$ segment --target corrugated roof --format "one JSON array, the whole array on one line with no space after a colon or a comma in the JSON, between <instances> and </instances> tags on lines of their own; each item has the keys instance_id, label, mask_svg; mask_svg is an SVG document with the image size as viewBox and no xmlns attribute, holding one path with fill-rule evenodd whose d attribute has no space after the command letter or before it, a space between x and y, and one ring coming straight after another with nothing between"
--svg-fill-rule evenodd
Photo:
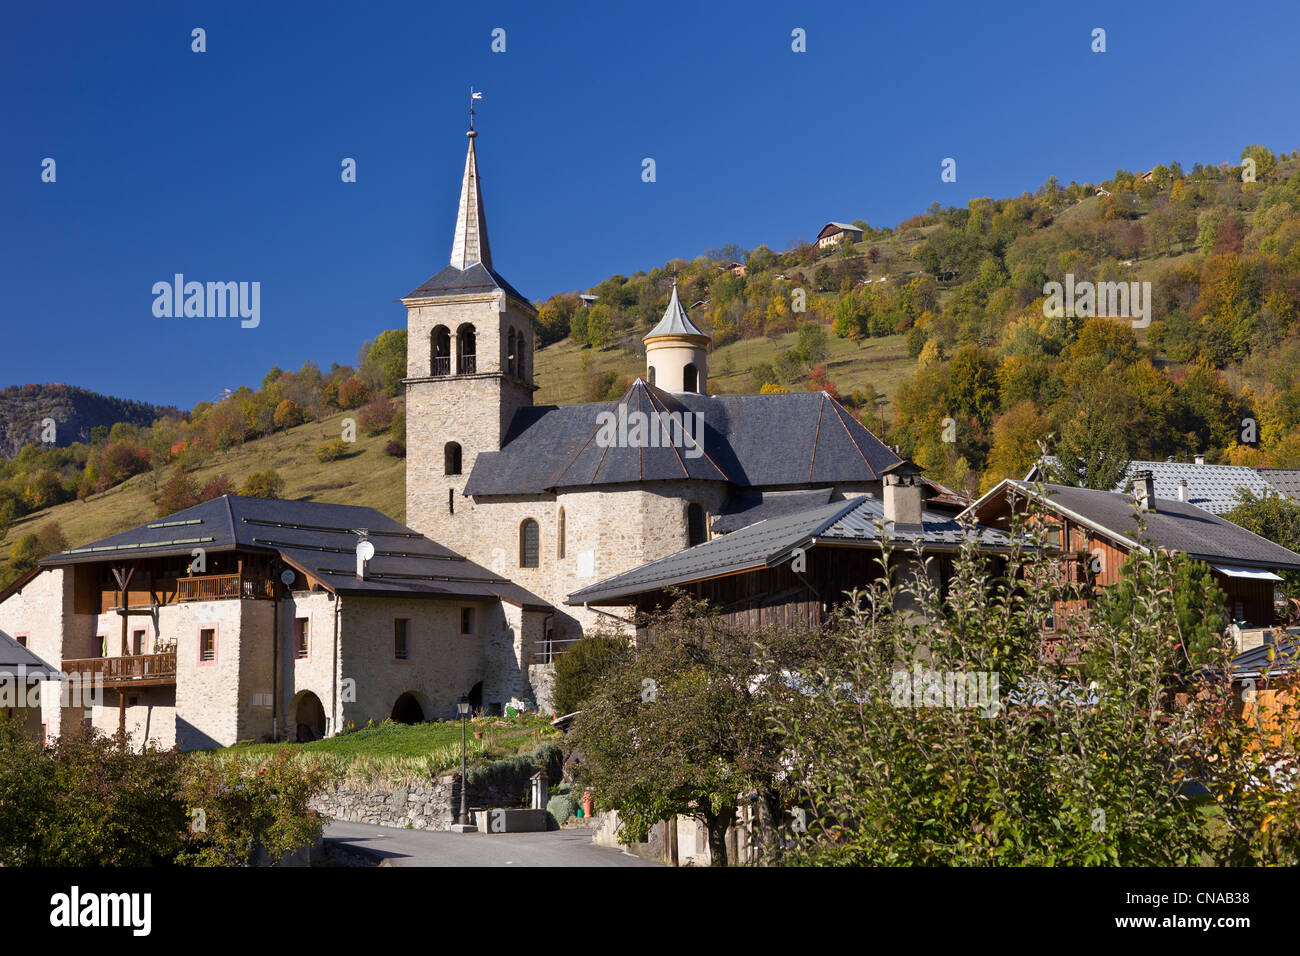
<instances>
[{"instance_id":1,"label":"corrugated roof","mask_svg":"<svg viewBox=\"0 0 1300 956\"><path fill-rule=\"evenodd\" d=\"M1267 671L1273 674L1285 673L1293 670L1300 661L1300 637L1280 631L1274 631L1276 643L1266 643L1245 651L1232 659L1232 674L1236 679L1257 678Z\"/></svg>"},{"instance_id":2,"label":"corrugated roof","mask_svg":"<svg viewBox=\"0 0 1300 956\"><path fill-rule=\"evenodd\" d=\"M45 567L160 556L189 556L196 547L213 553L238 549L280 553L287 561L322 581L330 590L342 595L502 599L527 607L548 607L543 599L369 507L245 497L228 495L190 508L169 517L42 560ZM355 549L363 529L377 550L364 580L356 576Z\"/></svg>"},{"instance_id":3,"label":"corrugated roof","mask_svg":"<svg viewBox=\"0 0 1300 956\"><path fill-rule=\"evenodd\" d=\"M1182 552L1200 559L1250 567L1300 569L1300 556L1221 517L1190 503L1157 497L1154 511L1140 513L1144 526L1139 526L1133 498L1126 493L1043 484L1048 504L1068 512L1096 529L1146 547ZM1029 482L1005 480L965 511L963 515L976 516L1005 495L1008 485L1027 495L1036 495L1035 486Z\"/></svg>"},{"instance_id":4,"label":"corrugated roof","mask_svg":"<svg viewBox=\"0 0 1300 956\"><path fill-rule=\"evenodd\" d=\"M878 499L859 497L767 519L623 573L568 595L569 605L626 603L627 597L689 582L703 580L734 572L773 566L786 558L793 548L824 542L848 545L879 545L882 540L877 522L883 522L883 503ZM921 547L927 550L954 550L969 536L974 536L985 549L995 550L1010 547L1009 537L993 528L965 527L951 517L926 512L921 527L886 527L886 534L897 547Z\"/></svg>"},{"instance_id":5,"label":"corrugated roof","mask_svg":"<svg viewBox=\"0 0 1300 956\"><path fill-rule=\"evenodd\" d=\"M638 378L619 401L568 406L534 406L517 410L501 451L478 455L464 492L468 495L536 494L557 488L612 483L693 478L723 481L741 488L776 488L879 480L883 470L902 460L825 392L711 396L692 393L669 394ZM603 449L596 444L601 412L617 414L620 404L631 410L650 409L702 415L704 455L693 459L677 456L672 449Z\"/></svg>"}]
</instances>

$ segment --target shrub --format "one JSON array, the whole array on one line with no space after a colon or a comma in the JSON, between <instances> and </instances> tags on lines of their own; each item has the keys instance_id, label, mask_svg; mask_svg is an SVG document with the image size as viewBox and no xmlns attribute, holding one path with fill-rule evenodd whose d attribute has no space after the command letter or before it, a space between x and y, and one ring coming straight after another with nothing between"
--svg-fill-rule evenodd
<instances>
[{"instance_id":1,"label":"shrub","mask_svg":"<svg viewBox=\"0 0 1300 956\"><path fill-rule=\"evenodd\" d=\"M572 713L580 709L599 681L607 672L625 663L631 657L627 639L616 635L598 632L583 637L556 659L553 701L558 714Z\"/></svg>"},{"instance_id":2,"label":"shrub","mask_svg":"<svg viewBox=\"0 0 1300 956\"><path fill-rule=\"evenodd\" d=\"M336 460L345 456L347 452L347 444L340 438L336 438L319 446L316 451L316 458L322 463Z\"/></svg>"},{"instance_id":3,"label":"shrub","mask_svg":"<svg viewBox=\"0 0 1300 956\"><path fill-rule=\"evenodd\" d=\"M241 494L245 496L276 499L283 493L285 486L285 481L273 468L267 471L249 474L241 489Z\"/></svg>"},{"instance_id":4,"label":"shrub","mask_svg":"<svg viewBox=\"0 0 1300 956\"><path fill-rule=\"evenodd\" d=\"M575 809L575 803L570 793L558 793L550 797L546 807L548 814L555 822L556 826L562 826L566 820L573 816Z\"/></svg>"},{"instance_id":5,"label":"shrub","mask_svg":"<svg viewBox=\"0 0 1300 956\"><path fill-rule=\"evenodd\" d=\"M358 421L362 428L370 435L378 435L389 429L393 421L396 409L392 400L388 395L381 392L377 394L361 408L358 414Z\"/></svg>"},{"instance_id":6,"label":"shrub","mask_svg":"<svg viewBox=\"0 0 1300 956\"><path fill-rule=\"evenodd\" d=\"M406 447L401 441L391 440L385 444L384 452L388 455L397 458L406 458Z\"/></svg>"},{"instance_id":7,"label":"shrub","mask_svg":"<svg viewBox=\"0 0 1300 956\"><path fill-rule=\"evenodd\" d=\"M227 475L221 474L205 485L201 493L201 500L206 502L230 494L236 494L236 489L234 483Z\"/></svg>"}]
</instances>

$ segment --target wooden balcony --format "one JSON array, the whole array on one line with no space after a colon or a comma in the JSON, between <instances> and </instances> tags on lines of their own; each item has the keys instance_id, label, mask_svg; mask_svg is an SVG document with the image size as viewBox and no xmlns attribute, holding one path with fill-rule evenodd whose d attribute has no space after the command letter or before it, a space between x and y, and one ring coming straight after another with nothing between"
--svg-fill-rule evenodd
<instances>
[{"instance_id":1,"label":"wooden balcony","mask_svg":"<svg viewBox=\"0 0 1300 956\"><path fill-rule=\"evenodd\" d=\"M79 674L83 682L93 681L97 676L102 678L104 687L118 689L130 686L163 686L176 684L177 662L177 653L173 651L155 654L106 657L85 659L65 659L62 666L65 674Z\"/></svg>"},{"instance_id":2,"label":"wooden balcony","mask_svg":"<svg viewBox=\"0 0 1300 956\"><path fill-rule=\"evenodd\" d=\"M275 584L269 579L235 573L231 574L184 577L176 579L178 602L193 601L205 601L229 599L275 599Z\"/></svg>"}]
</instances>

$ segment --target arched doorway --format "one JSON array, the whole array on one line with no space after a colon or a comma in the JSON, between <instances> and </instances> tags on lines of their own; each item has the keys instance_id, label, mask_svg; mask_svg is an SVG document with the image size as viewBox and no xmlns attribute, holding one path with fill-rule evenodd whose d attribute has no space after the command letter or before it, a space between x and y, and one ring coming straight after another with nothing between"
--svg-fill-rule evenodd
<instances>
[{"instance_id":1,"label":"arched doorway","mask_svg":"<svg viewBox=\"0 0 1300 956\"><path fill-rule=\"evenodd\" d=\"M482 707L482 694L483 686L481 680L472 687L467 695L473 712L476 713L480 711Z\"/></svg>"},{"instance_id":2,"label":"arched doorway","mask_svg":"<svg viewBox=\"0 0 1300 956\"><path fill-rule=\"evenodd\" d=\"M391 717L394 722L405 724L414 724L423 722L425 718L423 709L416 696L409 691L399 696L393 707Z\"/></svg>"},{"instance_id":3,"label":"arched doorway","mask_svg":"<svg viewBox=\"0 0 1300 956\"><path fill-rule=\"evenodd\" d=\"M292 721L291 728L294 740L298 742L306 742L323 738L325 733L326 725L325 711L319 697L310 691L304 691L296 695L291 705L290 712Z\"/></svg>"}]
</instances>

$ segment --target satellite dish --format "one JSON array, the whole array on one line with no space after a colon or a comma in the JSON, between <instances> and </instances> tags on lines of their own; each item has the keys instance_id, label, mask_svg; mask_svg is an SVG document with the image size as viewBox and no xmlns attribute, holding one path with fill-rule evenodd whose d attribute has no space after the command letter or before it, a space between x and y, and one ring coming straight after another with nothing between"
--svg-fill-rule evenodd
<instances>
[{"instance_id":1,"label":"satellite dish","mask_svg":"<svg viewBox=\"0 0 1300 956\"><path fill-rule=\"evenodd\" d=\"M368 540L363 540L357 544L356 554L358 558L363 561L369 561L375 556L375 548L372 542Z\"/></svg>"},{"instance_id":2,"label":"satellite dish","mask_svg":"<svg viewBox=\"0 0 1300 956\"><path fill-rule=\"evenodd\" d=\"M280 579L285 586L292 586L296 577L295 572L289 569L285 569L280 576Z\"/></svg>"}]
</instances>

